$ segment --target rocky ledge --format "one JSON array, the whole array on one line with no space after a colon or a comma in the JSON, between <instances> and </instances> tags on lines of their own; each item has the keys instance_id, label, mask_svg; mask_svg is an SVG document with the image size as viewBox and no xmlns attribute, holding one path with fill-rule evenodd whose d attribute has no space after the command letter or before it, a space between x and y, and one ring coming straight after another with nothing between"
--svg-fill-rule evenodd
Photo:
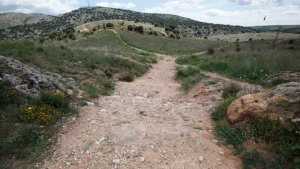
<instances>
[{"instance_id":1,"label":"rocky ledge","mask_svg":"<svg viewBox=\"0 0 300 169\"><path fill-rule=\"evenodd\" d=\"M24 64L21 62L12 58L6 57L0 55L0 80L8 80L12 85L16 87L16 89L28 95L34 96L38 94L42 90L48 90L58 92L64 92L72 96L74 92L78 91L78 86L74 79L70 77L63 77L56 73L47 72L43 72L37 69Z\"/></svg>"}]
</instances>

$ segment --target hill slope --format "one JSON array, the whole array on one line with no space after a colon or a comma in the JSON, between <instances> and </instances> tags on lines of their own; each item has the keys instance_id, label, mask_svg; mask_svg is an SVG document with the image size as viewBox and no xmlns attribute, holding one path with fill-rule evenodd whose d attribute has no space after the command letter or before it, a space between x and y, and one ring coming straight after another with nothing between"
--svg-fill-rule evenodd
<instances>
[{"instance_id":1,"label":"hill slope","mask_svg":"<svg viewBox=\"0 0 300 169\"><path fill-rule=\"evenodd\" d=\"M279 32L277 31L288 33L295 33L300 34L300 25L274 25L270 26L257 26L251 27L251 28L258 30L262 32L266 32L269 31L276 32L274 31Z\"/></svg>"},{"instance_id":2,"label":"hill slope","mask_svg":"<svg viewBox=\"0 0 300 169\"><path fill-rule=\"evenodd\" d=\"M49 21L56 17L48 15L36 13L29 14L19 13L8 12L10 13L0 13L0 29L4 29L20 25L33 24L43 21Z\"/></svg>"},{"instance_id":3,"label":"hill slope","mask_svg":"<svg viewBox=\"0 0 300 169\"><path fill-rule=\"evenodd\" d=\"M0 30L0 39L11 39L32 37L35 35L45 34L56 30L64 28L68 26L77 26L89 22L100 20L118 19L127 20L134 20L143 22L147 22L162 26L175 26L178 31L186 33L190 35L197 36L206 36L218 34L228 34L244 32L252 32L254 29L237 26L221 25L215 24L205 23L197 21L187 18L174 15L164 14L155 14L136 12L127 10L99 7L94 7L92 8L81 8L54 18L50 21L45 21L34 24L21 26L17 26L9 28L4 30Z\"/></svg>"}]
</instances>

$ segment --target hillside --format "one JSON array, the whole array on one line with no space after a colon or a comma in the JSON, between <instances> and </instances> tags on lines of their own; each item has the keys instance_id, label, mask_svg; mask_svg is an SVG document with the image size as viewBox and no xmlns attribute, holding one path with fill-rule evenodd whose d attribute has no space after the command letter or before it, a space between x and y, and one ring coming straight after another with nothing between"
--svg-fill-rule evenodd
<instances>
[{"instance_id":1,"label":"hillside","mask_svg":"<svg viewBox=\"0 0 300 169\"><path fill-rule=\"evenodd\" d=\"M261 32L278 32L278 31L286 33L295 33L300 34L300 25L274 25L270 26L255 26L250 28L258 30Z\"/></svg>"},{"instance_id":2,"label":"hillside","mask_svg":"<svg viewBox=\"0 0 300 169\"><path fill-rule=\"evenodd\" d=\"M19 26L12 27L4 30L0 30L0 39L10 39L25 38L32 37L36 35L42 35L60 29L70 26L77 26L89 22L101 20L118 19L124 20L128 20L151 23L161 27L174 26L179 32L198 37L220 34L229 34L245 32L253 32L252 28L247 28L239 26L234 26L215 24L205 23L197 21L187 18L174 15L164 14L159 14L143 13L120 9L107 8L101 7L95 7L91 8L81 8L54 18L50 21L45 21L34 24Z\"/></svg>"},{"instance_id":3,"label":"hillside","mask_svg":"<svg viewBox=\"0 0 300 169\"><path fill-rule=\"evenodd\" d=\"M19 13L8 12L10 13L0 13L0 29L4 29L20 25L33 24L44 21L49 21L56 17L48 15L36 13L29 14Z\"/></svg>"}]
</instances>

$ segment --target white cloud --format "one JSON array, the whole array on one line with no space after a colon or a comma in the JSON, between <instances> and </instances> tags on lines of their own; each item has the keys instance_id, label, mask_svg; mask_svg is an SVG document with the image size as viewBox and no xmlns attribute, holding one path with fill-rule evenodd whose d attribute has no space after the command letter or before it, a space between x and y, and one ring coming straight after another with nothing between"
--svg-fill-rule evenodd
<instances>
[{"instance_id":1,"label":"white cloud","mask_svg":"<svg viewBox=\"0 0 300 169\"><path fill-rule=\"evenodd\" d=\"M296 0L219 0L220 4L216 5L215 2L199 0L167 0L159 6L151 8L145 9L144 12L157 13L167 13L172 14L179 15L201 21L206 22L212 23L227 24L248 26L259 25L265 25L288 24L300 24L300 8L295 4ZM264 16L267 16L267 18L264 22ZM243 4L243 7L239 6Z\"/></svg>"},{"instance_id":2,"label":"white cloud","mask_svg":"<svg viewBox=\"0 0 300 169\"><path fill-rule=\"evenodd\" d=\"M274 6L283 5L289 4L297 2L297 0L227 0L230 2L236 3L240 5L251 5L255 6L260 5L270 5Z\"/></svg>"},{"instance_id":3,"label":"white cloud","mask_svg":"<svg viewBox=\"0 0 300 169\"><path fill-rule=\"evenodd\" d=\"M53 14L59 14L63 13L68 12L80 6L78 0L67 0L69 1L61 0L1 0L0 2L1 10L4 12L9 12L7 11L14 12L25 12L23 13L35 12Z\"/></svg>"},{"instance_id":4,"label":"white cloud","mask_svg":"<svg viewBox=\"0 0 300 169\"><path fill-rule=\"evenodd\" d=\"M120 8L124 8L128 9L135 8L136 6L134 3L130 2L126 3L114 2L109 3L111 2L100 2L95 5L105 7Z\"/></svg>"}]
</instances>

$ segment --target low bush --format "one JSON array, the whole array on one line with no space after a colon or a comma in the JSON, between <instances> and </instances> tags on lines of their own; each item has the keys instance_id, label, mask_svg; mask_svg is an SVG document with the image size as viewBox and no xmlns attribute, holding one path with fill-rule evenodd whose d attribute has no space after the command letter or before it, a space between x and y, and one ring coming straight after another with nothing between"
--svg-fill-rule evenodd
<instances>
[{"instance_id":1,"label":"low bush","mask_svg":"<svg viewBox=\"0 0 300 169\"><path fill-rule=\"evenodd\" d=\"M128 31L133 31L134 29L134 27L132 25L128 25L127 28Z\"/></svg>"},{"instance_id":2,"label":"low bush","mask_svg":"<svg viewBox=\"0 0 300 169\"><path fill-rule=\"evenodd\" d=\"M188 91L195 85L200 81L205 78L207 77L203 74L199 72L200 73L195 74L191 76L189 76L186 78L182 80L182 84L181 89L182 89L186 92Z\"/></svg>"},{"instance_id":3,"label":"low bush","mask_svg":"<svg viewBox=\"0 0 300 169\"><path fill-rule=\"evenodd\" d=\"M249 150L243 154L242 158L244 169L250 169L254 168L265 169L282 169L282 159L278 158L278 157L274 159L274 158L271 159L266 157L263 155L257 150Z\"/></svg>"},{"instance_id":4,"label":"low bush","mask_svg":"<svg viewBox=\"0 0 300 169\"><path fill-rule=\"evenodd\" d=\"M228 86L224 86L226 87L223 89L222 97L225 99L229 98L230 97L235 97L237 94L241 89L242 88L238 85L234 83L232 83Z\"/></svg>"},{"instance_id":5,"label":"low bush","mask_svg":"<svg viewBox=\"0 0 300 169\"><path fill-rule=\"evenodd\" d=\"M17 105L21 104L23 99L24 95L14 89L11 85L9 81L6 81L0 80L0 107L12 104L17 104Z\"/></svg>"},{"instance_id":6,"label":"low bush","mask_svg":"<svg viewBox=\"0 0 300 169\"><path fill-rule=\"evenodd\" d=\"M91 84L86 83L85 85L84 83L83 89L90 99L91 98L97 98L99 95L99 90Z\"/></svg>"},{"instance_id":7,"label":"low bush","mask_svg":"<svg viewBox=\"0 0 300 169\"><path fill-rule=\"evenodd\" d=\"M62 92L59 94L54 94L50 92L48 92L42 91L39 95L39 97L34 100L34 103L37 105L48 105L57 109L68 109L70 105L69 102L68 96L63 92Z\"/></svg>"},{"instance_id":8,"label":"low bush","mask_svg":"<svg viewBox=\"0 0 300 169\"><path fill-rule=\"evenodd\" d=\"M207 77L206 76L200 72L199 68L193 66L189 66L185 68L178 68L176 74L176 79L182 81L182 85L181 88L185 91L187 92L188 91L196 84L203 79Z\"/></svg>"},{"instance_id":9,"label":"low bush","mask_svg":"<svg viewBox=\"0 0 300 169\"><path fill-rule=\"evenodd\" d=\"M107 27L109 29L114 28L114 24L112 23L106 23L105 27L106 25L106 29Z\"/></svg>"},{"instance_id":10,"label":"low bush","mask_svg":"<svg viewBox=\"0 0 300 169\"><path fill-rule=\"evenodd\" d=\"M30 106L25 106L21 108L20 117L21 120L28 123L33 123L39 125L47 125L52 122L63 113L52 107L48 105L28 105Z\"/></svg>"},{"instance_id":11,"label":"low bush","mask_svg":"<svg viewBox=\"0 0 300 169\"><path fill-rule=\"evenodd\" d=\"M209 55L213 55L215 52L216 51L212 48L209 48L207 51L207 52Z\"/></svg>"},{"instance_id":12,"label":"low bush","mask_svg":"<svg viewBox=\"0 0 300 169\"><path fill-rule=\"evenodd\" d=\"M241 131L233 128L226 124L217 123L214 129L215 134L224 144L228 144L232 145L236 147L238 147L242 145L244 141L244 139L243 135Z\"/></svg>"},{"instance_id":13,"label":"low bush","mask_svg":"<svg viewBox=\"0 0 300 169\"><path fill-rule=\"evenodd\" d=\"M201 72L200 71L197 67L191 66L189 66L185 68L179 68L176 73L176 79L178 80L189 77L190 76Z\"/></svg>"},{"instance_id":14,"label":"low bush","mask_svg":"<svg viewBox=\"0 0 300 169\"><path fill-rule=\"evenodd\" d=\"M115 84L113 79L106 77L102 77L104 78L100 78L98 81L100 87L99 92L100 95L104 95L105 96L109 95L113 92L115 88Z\"/></svg>"},{"instance_id":15,"label":"low bush","mask_svg":"<svg viewBox=\"0 0 300 169\"><path fill-rule=\"evenodd\" d=\"M134 75L132 73L128 72L123 72L125 73L121 73L118 79L122 81L131 82L134 80Z\"/></svg>"},{"instance_id":16,"label":"low bush","mask_svg":"<svg viewBox=\"0 0 300 169\"><path fill-rule=\"evenodd\" d=\"M144 29L143 26L136 26L138 27L134 27L134 31L139 32L137 33L143 34L144 33Z\"/></svg>"}]
</instances>

